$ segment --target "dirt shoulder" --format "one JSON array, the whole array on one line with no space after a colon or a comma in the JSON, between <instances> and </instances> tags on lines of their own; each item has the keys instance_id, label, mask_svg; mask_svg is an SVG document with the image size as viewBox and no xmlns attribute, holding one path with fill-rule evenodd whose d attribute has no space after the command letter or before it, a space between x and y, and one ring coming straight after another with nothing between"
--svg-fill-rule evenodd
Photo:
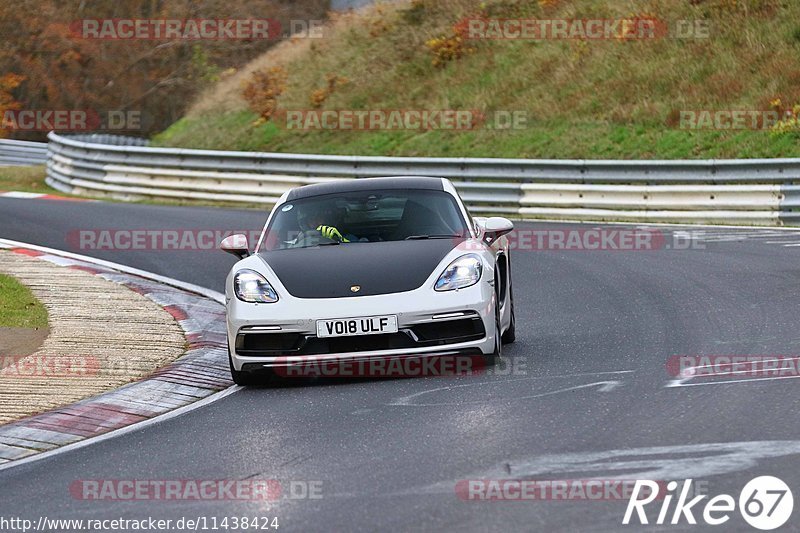
<instances>
[{"instance_id":1,"label":"dirt shoulder","mask_svg":"<svg viewBox=\"0 0 800 533\"><path fill-rule=\"evenodd\" d=\"M23 283L44 306L49 314L49 334L43 340L32 334L23 342L19 338L22 332L11 334L3 331L0 352L0 424L59 407L111 390L149 375L159 368L175 360L185 352L186 340L183 332L170 314L153 301L121 285L79 269L65 267L6 251L0 251L0 273L9 275ZM42 342L32 353L24 353L36 342Z\"/></svg>"}]
</instances>

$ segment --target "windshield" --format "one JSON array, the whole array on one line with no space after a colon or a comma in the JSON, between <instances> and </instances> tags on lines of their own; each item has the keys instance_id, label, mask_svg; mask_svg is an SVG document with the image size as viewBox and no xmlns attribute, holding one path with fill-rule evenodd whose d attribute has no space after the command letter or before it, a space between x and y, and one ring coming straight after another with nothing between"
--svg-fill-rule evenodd
<instances>
[{"instance_id":1,"label":"windshield","mask_svg":"<svg viewBox=\"0 0 800 533\"><path fill-rule=\"evenodd\" d=\"M403 240L465 237L469 235L468 227L453 197L446 192L426 190L375 190L371 191L346 192L301 199L282 205L274 215L262 241L261 251L297 248L334 244L348 245L352 244Z\"/></svg>"}]
</instances>

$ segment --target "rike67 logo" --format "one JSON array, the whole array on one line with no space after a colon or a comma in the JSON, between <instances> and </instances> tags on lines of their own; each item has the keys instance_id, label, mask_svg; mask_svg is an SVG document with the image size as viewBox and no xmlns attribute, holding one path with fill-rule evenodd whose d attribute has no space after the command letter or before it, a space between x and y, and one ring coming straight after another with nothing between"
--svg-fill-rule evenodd
<instances>
[{"instance_id":1,"label":"rike67 logo","mask_svg":"<svg viewBox=\"0 0 800 533\"><path fill-rule=\"evenodd\" d=\"M637 480L630 498L622 521L624 525L640 523L644 525L652 523L659 525L669 524L676 525L682 523L697 524L696 512L706 524L716 526L724 524L729 521L738 504L738 510L744 520L751 526L760 530L773 530L785 524L790 518L793 508L793 497L790 487L780 479L772 476L760 476L749 481L740 492L737 502L732 495L722 494L713 497L701 504L709 496L704 494L697 495L690 499L692 479L684 480L682 487L678 491L678 482L672 481L667 484L666 494L660 493L658 482L646 480ZM658 499L661 503L656 522L650 522L652 515L648 518L645 507ZM677 500L673 508L672 501Z\"/></svg>"}]
</instances>

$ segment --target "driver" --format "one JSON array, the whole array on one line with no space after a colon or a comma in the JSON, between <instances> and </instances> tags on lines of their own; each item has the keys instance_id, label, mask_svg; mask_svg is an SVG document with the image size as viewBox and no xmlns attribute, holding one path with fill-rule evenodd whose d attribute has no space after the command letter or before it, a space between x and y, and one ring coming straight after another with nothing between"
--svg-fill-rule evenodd
<instances>
[{"instance_id":1,"label":"driver","mask_svg":"<svg viewBox=\"0 0 800 533\"><path fill-rule=\"evenodd\" d=\"M345 236L333 225L339 217L334 209L328 208L316 209L310 206L303 208L298 208L297 220L301 231L305 233L313 231L319 232L322 237L333 240L346 243L351 241Z\"/></svg>"}]
</instances>

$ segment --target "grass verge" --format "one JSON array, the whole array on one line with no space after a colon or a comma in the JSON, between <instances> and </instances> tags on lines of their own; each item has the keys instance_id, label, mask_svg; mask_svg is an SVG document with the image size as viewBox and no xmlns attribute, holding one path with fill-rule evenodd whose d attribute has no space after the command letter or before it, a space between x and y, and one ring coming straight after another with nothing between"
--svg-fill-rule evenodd
<instances>
[{"instance_id":1,"label":"grass verge","mask_svg":"<svg viewBox=\"0 0 800 533\"><path fill-rule=\"evenodd\" d=\"M29 289L10 276L0 274L0 327L27 328L45 328L48 324L48 315L45 308L33 295Z\"/></svg>"},{"instance_id":2,"label":"grass verge","mask_svg":"<svg viewBox=\"0 0 800 533\"><path fill-rule=\"evenodd\" d=\"M27 192L64 195L48 186L45 182L45 165L37 165L35 166L12 166L0 167L0 191L14 191Z\"/></svg>"}]
</instances>

